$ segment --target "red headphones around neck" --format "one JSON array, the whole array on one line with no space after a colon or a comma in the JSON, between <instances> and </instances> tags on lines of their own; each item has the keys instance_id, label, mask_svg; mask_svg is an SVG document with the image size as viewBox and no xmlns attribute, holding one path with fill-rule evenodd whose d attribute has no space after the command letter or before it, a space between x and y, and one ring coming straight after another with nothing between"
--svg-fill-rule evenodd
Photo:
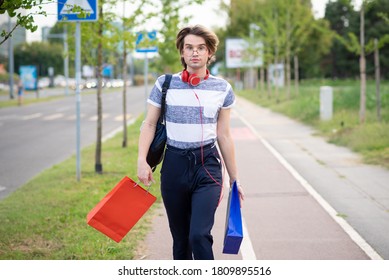
<instances>
[{"instance_id":1,"label":"red headphones around neck","mask_svg":"<svg viewBox=\"0 0 389 280\"><path fill-rule=\"evenodd\" d=\"M202 80L206 80L209 76L210 74L208 69L206 69L206 74L204 78L203 79L201 78L196 74L189 74L189 72L185 69L184 69L181 74L182 80L183 82L187 82L189 84L193 86L195 86L199 85Z\"/></svg>"}]
</instances>

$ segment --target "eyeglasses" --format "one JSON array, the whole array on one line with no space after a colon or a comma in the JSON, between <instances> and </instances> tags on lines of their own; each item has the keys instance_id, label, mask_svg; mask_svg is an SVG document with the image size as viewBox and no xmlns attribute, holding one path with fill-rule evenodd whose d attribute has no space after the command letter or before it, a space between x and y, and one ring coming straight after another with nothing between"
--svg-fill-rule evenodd
<instances>
[{"instance_id":1,"label":"eyeglasses","mask_svg":"<svg viewBox=\"0 0 389 280\"><path fill-rule=\"evenodd\" d=\"M198 55L204 55L208 50L206 46L207 45L201 45L196 48L190 45L186 45L183 50L185 55L192 55L196 51Z\"/></svg>"}]
</instances>

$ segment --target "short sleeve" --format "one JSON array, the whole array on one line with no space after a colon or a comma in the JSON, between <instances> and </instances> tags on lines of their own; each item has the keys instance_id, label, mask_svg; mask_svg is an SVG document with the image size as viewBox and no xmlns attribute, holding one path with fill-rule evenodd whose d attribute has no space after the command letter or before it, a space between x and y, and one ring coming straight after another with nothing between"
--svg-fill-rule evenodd
<instances>
[{"instance_id":1,"label":"short sleeve","mask_svg":"<svg viewBox=\"0 0 389 280\"><path fill-rule=\"evenodd\" d=\"M148 103L159 108L161 107L162 91L162 84L165 78L165 75L161 75L156 81L150 93L149 97L147 101Z\"/></svg>"},{"instance_id":2,"label":"short sleeve","mask_svg":"<svg viewBox=\"0 0 389 280\"><path fill-rule=\"evenodd\" d=\"M231 85L228 85L227 89L227 93L225 98L224 101L222 108L226 109L229 108L233 107L233 106L235 103L235 95L232 89Z\"/></svg>"}]
</instances>

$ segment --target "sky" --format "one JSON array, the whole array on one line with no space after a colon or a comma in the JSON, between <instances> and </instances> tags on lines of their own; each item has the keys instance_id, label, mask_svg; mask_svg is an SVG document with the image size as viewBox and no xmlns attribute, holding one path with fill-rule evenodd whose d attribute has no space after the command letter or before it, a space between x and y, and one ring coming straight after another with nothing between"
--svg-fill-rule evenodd
<instances>
[{"instance_id":1,"label":"sky","mask_svg":"<svg viewBox=\"0 0 389 280\"><path fill-rule=\"evenodd\" d=\"M208 27L219 27L225 25L227 20L227 15L219 11L219 4L220 0L206 0L202 6L198 5L191 6L191 7L183 11L183 14L191 16L190 24L194 24L199 23ZM34 17L35 22L39 27L37 31L33 33L27 31L27 41L41 41L41 32L40 28L46 26L52 27L56 23L57 19L57 2L48 4L44 7L47 13L47 17L38 15ZM315 18L322 18L324 15L325 5L330 0L311 0L313 7L313 11ZM358 9L362 1L363 0L354 0L355 5ZM118 6L118 10L122 11L122 6L120 3ZM222 0L228 3L230 0Z\"/></svg>"}]
</instances>

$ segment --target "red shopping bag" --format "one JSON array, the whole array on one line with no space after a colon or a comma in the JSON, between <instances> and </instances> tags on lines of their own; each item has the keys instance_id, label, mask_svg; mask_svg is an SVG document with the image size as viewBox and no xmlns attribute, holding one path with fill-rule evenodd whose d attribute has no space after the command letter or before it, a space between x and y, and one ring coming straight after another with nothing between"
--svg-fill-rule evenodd
<instances>
[{"instance_id":1,"label":"red shopping bag","mask_svg":"<svg viewBox=\"0 0 389 280\"><path fill-rule=\"evenodd\" d=\"M156 200L156 197L144 189L132 180L126 176L87 214L87 223L110 238L119 243L123 238L147 211Z\"/></svg>"}]
</instances>

